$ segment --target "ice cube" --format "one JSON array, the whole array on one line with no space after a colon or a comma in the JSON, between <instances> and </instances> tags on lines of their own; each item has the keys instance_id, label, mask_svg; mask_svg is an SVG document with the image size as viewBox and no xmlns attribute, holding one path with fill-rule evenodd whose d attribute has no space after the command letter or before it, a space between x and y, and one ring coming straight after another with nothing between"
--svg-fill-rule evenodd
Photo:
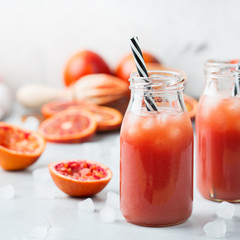
<instances>
[{"instance_id":1,"label":"ice cube","mask_svg":"<svg viewBox=\"0 0 240 240\"><path fill-rule=\"evenodd\" d=\"M115 210L111 207L104 207L100 212L100 217L103 222L107 223L111 223L115 221Z\"/></svg>"},{"instance_id":2,"label":"ice cube","mask_svg":"<svg viewBox=\"0 0 240 240\"><path fill-rule=\"evenodd\" d=\"M120 198L119 194L112 192L108 192L107 195L106 206L109 207L113 208L114 209L120 209Z\"/></svg>"},{"instance_id":3,"label":"ice cube","mask_svg":"<svg viewBox=\"0 0 240 240\"><path fill-rule=\"evenodd\" d=\"M154 123L154 119L151 117L147 118L146 117L145 121L142 122L142 127L145 131L146 130L153 128L155 126Z\"/></svg>"},{"instance_id":4,"label":"ice cube","mask_svg":"<svg viewBox=\"0 0 240 240\"><path fill-rule=\"evenodd\" d=\"M39 125L39 121L36 117L30 116L26 118L24 122L24 127L29 130L34 131L36 131L38 129Z\"/></svg>"},{"instance_id":5,"label":"ice cube","mask_svg":"<svg viewBox=\"0 0 240 240\"><path fill-rule=\"evenodd\" d=\"M224 201L218 205L217 208L216 213L218 217L225 219L231 219L234 215L235 210L233 204L232 204L228 202Z\"/></svg>"},{"instance_id":6,"label":"ice cube","mask_svg":"<svg viewBox=\"0 0 240 240\"><path fill-rule=\"evenodd\" d=\"M47 167L42 167L44 168L40 168L33 170L32 174L34 179L35 184L36 183L40 183L49 182L51 181L51 177L49 171Z\"/></svg>"},{"instance_id":7,"label":"ice cube","mask_svg":"<svg viewBox=\"0 0 240 240\"><path fill-rule=\"evenodd\" d=\"M206 234L207 237L214 238L220 238L224 237L227 229L226 224L223 220L217 220L209 222L204 225L203 230Z\"/></svg>"},{"instance_id":8,"label":"ice cube","mask_svg":"<svg viewBox=\"0 0 240 240\"><path fill-rule=\"evenodd\" d=\"M165 112L162 112L157 115L157 120L158 122L161 126L166 124L168 116L169 115Z\"/></svg>"},{"instance_id":9,"label":"ice cube","mask_svg":"<svg viewBox=\"0 0 240 240\"><path fill-rule=\"evenodd\" d=\"M15 190L13 186L14 185L8 184L6 185L5 185L1 187L0 188L0 199L13 199L15 196Z\"/></svg>"},{"instance_id":10,"label":"ice cube","mask_svg":"<svg viewBox=\"0 0 240 240\"><path fill-rule=\"evenodd\" d=\"M94 204L91 198L88 198L84 200L79 202L78 205L78 211L81 212L87 212L91 213L94 212Z\"/></svg>"},{"instance_id":11,"label":"ice cube","mask_svg":"<svg viewBox=\"0 0 240 240\"><path fill-rule=\"evenodd\" d=\"M162 124L166 124L167 123L168 115L168 114L164 112L163 111L161 115L162 123Z\"/></svg>"}]
</instances>

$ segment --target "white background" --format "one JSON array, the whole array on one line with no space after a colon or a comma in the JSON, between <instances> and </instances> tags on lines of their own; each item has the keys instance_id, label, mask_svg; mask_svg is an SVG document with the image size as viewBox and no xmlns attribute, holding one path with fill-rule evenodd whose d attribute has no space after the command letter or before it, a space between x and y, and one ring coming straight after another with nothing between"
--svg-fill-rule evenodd
<instances>
[{"instance_id":1,"label":"white background","mask_svg":"<svg viewBox=\"0 0 240 240\"><path fill-rule=\"evenodd\" d=\"M166 0L87 0L0 0L0 77L15 89L24 84L31 82L39 82L59 87L63 87L63 70L68 58L78 50L89 49L96 51L106 60L113 70L122 57L130 51L129 38L135 35L139 36L142 49L150 51L165 63L166 65L180 69L186 72L188 76L188 81L186 92L196 97L200 95L204 87L203 70L203 64L207 58L238 58L240 50L240 1L236 0Z\"/></svg>"}]
</instances>

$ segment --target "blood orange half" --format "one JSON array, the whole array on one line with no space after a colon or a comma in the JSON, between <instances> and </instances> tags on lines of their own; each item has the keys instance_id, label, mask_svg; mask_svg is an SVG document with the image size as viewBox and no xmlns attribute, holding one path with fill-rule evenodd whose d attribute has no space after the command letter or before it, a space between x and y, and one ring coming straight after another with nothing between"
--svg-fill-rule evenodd
<instances>
[{"instance_id":1,"label":"blood orange half","mask_svg":"<svg viewBox=\"0 0 240 240\"><path fill-rule=\"evenodd\" d=\"M21 170L29 166L35 162L40 156L44 150L45 146L45 140L38 134L34 132L28 131L4 122L0 122L0 164L3 169L8 170Z\"/></svg>"},{"instance_id":2,"label":"blood orange half","mask_svg":"<svg viewBox=\"0 0 240 240\"><path fill-rule=\"evenodd\" d=\"M58 188L67 194L71 196L82 197L90 196L95 194L101 191L108 183L112 177L112 173L110 169L104 165L100 163L90 161L82 160L72 160L70 161L65 161L50 163L48 166L51 176L54 182Z\"/></svg>"},{"instance_id":3,"label":"blood orange half","mask_svg":"<svg viewBox=\"0 0 240 240\"><path fill-rule=\"evenodd\" d=\"M66 110L56 114L52 117L47 119L42 122L39 128L39 131L47 141L60 143L64 143L83 142L88 140L94 135L97 125L94 114L88 111L84 110L79 111L73 110Z\"/></svg>"}]
</instances>

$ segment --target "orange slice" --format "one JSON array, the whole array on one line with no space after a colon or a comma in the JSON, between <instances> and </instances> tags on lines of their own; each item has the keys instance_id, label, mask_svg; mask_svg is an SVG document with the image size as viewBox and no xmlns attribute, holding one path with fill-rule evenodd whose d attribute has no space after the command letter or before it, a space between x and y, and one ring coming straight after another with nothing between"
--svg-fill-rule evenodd
<instances>
[{"instance_id":1,"label":"orange slice","mask_svg":"<svg viewBox=\"0 0 240 240\"><path fill-rule=\"evenodd\" d=\"M79 107L86 105L82 102L70 101L53 101L44 105L41 109L42 114L47 118L48 118L54 115L55 114L68 109L72 107L80 106Z\"/></svg>"},{"instance_id":2,"label":"orange slice","mask_svg":"<svg viewBox=\"0 0 240 240\"><path fill-rule=\"evenodd\" d=\"M77 111L88 110L86 111L91 111L95 116L95 118L97 122L97 131L110 131L119 129L121 125L122 119L123 117L121 112L113 108L91 104L83 102L61 101L55 101L47 104L42 107L42 112L45 117L50 117L56 114L57 113L65 110L74 109Z\"/></svg>"},{"instance_id":3,"label":"orange slice","mask_svg":"<svg viewBox=\"0 0 240 240\"><path fill-rule=\"evenodd\" d=\"M95 118L97 122L97 131L108 131L117 130L120 128L122 121L123 117L122 113L117 110L113 108L95 105L91 104L93 105L88 105L87 107L95 116Z\"/></svg>"},{"instance_id":4,"label":"orange slice","mask_svg":"<svg viewBox=\"0 0 240 240\"><path fill-rule=\"evenodd\" d=\"M52 117L47 119L42 122L39 128L39 132L47 141L59 143L64 143L83 142L89 140L95 133L97 125L94 114L88 111L84 110L79 111L71 110L66 110L56 114Z\"/></svg>"}]
</instances>

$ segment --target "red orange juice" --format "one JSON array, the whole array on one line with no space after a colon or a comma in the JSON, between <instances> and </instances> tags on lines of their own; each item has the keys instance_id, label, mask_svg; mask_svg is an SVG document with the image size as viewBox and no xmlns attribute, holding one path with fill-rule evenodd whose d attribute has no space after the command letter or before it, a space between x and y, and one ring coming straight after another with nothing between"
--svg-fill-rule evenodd
<instances>
[{"instance_id":1,"label":"red orange juice","mask_svg":"<svg viewBox=\"0 0 240 240\"><path fill-rule=\"evenodd\" d=\"M200 192L205 198L218 201L222 201L223 200L233 202L240 202L240 120L240 97L232 97L224 98L220 96L213 96L203 95L200 100L199 107L196 119L197 152L197 176L198 188Z\"/></svg>"},{"instance_id":2,"label":"red orange juice","mask_svg":"<svg viewBox=\"0 0 240 240\"><path fill-rule=\"evenodd\" d=\"M120 191L120 200L122 213L129 222L140 225L149 226L164 226L177 224L183 222L191 215L193 195L193 173L192 169L193 149L193 132L191 122L187 112L162 111L156 112L152 112L137 114L129 110L125 115L121 130L121 140Z\"/></svg>"}]
</instances>

